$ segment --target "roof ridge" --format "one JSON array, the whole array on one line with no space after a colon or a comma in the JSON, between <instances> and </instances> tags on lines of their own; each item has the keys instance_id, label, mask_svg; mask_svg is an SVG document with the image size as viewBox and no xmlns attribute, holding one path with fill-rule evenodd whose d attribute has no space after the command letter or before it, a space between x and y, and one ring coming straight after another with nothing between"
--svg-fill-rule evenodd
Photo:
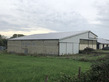
<instances>
[{"instance_id":1,"label":"roof ridge","mask_svg":"<svg viewBox=\"0 0 109 82\"><path fill-rule=\"evenodd\" d=\"M88 32L90 31L72 31L68 32L53 32L49 33L35 34L29 35L21 37L13 38L8 40L27 40L28 39L29 40L33 39L31 40L36 39L62 39L67 37L72 36L83 33Z\"/></svg>"}]
</instances>

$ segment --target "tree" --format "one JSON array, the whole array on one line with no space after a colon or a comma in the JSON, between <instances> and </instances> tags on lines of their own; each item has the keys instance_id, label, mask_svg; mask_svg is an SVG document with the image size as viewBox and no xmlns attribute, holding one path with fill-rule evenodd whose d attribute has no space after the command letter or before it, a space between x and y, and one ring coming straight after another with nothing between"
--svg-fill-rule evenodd
<instances>
[{"instance_id":1,"label":"tree","mask_svg":"<svg viewBox=\"0 0 109 82\"><path fill-rule=\"evenodd\" d=\"M0 34L0 39L6 39L6 37L5 36Z\"/></svg>"},{"instance_id":2,"label":"tree","mask_svg":"<svg viewBox=\"0 0 109 82\"><path fill-rule=\"evenodd\" d=\"M22 34L13 34L13 36L9 38L15 38L25 36Z\"/></svg>"},{"instance_id":3,"label":"tree","mask_svg":"<svg viewBox=\"0 0 109 82\"><path fill-rule=\"evenodd\" d=\"M0 46L3 46L4 44L2 39L0 39Z\"/></svg>"},{"instance_id":4,"label":"tree","mask_svg":"<svg viewBox=\"0 0 109 82\"><path fill-rule=\"evenodd\" d=\"M5 46L6 48L7 44L7 40L5 36L0 34L0 46Z\"/></svg>"}]
</instances>

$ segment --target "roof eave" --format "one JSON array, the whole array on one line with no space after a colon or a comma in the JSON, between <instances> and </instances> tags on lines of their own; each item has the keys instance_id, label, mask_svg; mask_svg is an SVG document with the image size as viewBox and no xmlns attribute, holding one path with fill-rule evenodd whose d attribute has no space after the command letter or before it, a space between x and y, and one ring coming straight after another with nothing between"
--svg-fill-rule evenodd
<instances>
[{"instance_id":1,"label":"roof eave","mask_svg":"<svg viewBox=\"0 0 109 82\"><path fill-rule=\"evenodd\" d=\"M31 40L29 41L41 40L60 40L58 39L14 39L12 40L7 40L10 41L28 41Z\"/></svg>"}]
</instances>

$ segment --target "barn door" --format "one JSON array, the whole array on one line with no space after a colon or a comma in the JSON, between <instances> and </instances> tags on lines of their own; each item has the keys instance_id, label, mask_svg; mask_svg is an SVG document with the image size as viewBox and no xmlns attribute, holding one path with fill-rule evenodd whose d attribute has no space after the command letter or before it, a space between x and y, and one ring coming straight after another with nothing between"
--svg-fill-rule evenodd
<instances>
[{"instance_id":1,"label":"barn door","mask_svg":"<svg viewBox=\"0 0 109 82\"><path fill-rule=\"evenodd\" d=\"M59 52L60 50L60 55L73 54L73 50L74 52L73 47L73 43L63 42L61 42L59 48L60 46L59 50L60 48Z\"/></svg>"}]
</instances>

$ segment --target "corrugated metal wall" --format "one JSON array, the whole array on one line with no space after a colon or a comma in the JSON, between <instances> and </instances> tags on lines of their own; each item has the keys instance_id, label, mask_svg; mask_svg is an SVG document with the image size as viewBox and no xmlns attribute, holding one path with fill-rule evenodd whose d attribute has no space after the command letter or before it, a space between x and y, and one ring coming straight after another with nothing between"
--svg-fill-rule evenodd
<instances>
[{"instance_id":1,"label":"corrugated metal wall","mask_svg":"<svg viewBox=\"0 0 109 82\"><path fill-rule=\"evenodd\" d=\"M96 40L92 40L80 39L80 50L83 50L87 47L95 49L97 48L97 44Z\"/></svg>"}]
</instances>

